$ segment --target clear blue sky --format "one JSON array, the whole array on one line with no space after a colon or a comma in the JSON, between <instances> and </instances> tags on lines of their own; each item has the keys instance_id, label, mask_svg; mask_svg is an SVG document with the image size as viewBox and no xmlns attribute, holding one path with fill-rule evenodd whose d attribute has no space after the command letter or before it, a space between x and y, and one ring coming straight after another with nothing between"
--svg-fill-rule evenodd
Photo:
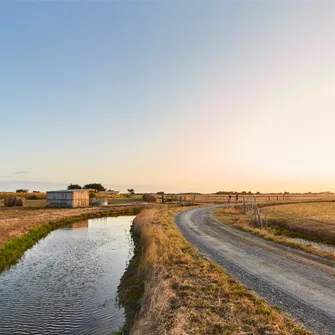
<instances>
[{"instance_id":1,"label":"clear blue sky","mask_svg":"<svg viewBox=\"0 0 335 335\"><path fill-rule=\"evenodd\" d=\"M263 191L300 191L335 190L335 161L332 154L335 137L333 130L335 101L335 2L327 1L161 1L139 1L7 2L0 3L0 190L10 190L20 186L35 189L61 188L71 182L80 184L97 181L124 192L127 186L139 191L194 191L213 192L224 189Z\"/></svg>"}]
</instances>

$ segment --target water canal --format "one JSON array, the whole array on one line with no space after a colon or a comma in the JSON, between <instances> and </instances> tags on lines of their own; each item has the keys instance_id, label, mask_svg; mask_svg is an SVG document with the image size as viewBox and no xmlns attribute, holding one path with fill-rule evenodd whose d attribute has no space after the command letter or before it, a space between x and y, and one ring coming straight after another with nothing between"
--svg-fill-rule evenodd
<instances>
[{"instance_id":1,"label":"water canal","mask_svg":"<svg viewBox=\"0 0 335 335\"><path fill-rule=\"evenodd\" d=\"M127 264L133 253L133 246L129 231L134 216L122 216L114 218L102 218L85 221L54 231L26 252L22 260L8 271L0 274L0 334L111 334L124 324L124 310L116 305L117 287L124 272Z\"/></svg>"}]
</instances>

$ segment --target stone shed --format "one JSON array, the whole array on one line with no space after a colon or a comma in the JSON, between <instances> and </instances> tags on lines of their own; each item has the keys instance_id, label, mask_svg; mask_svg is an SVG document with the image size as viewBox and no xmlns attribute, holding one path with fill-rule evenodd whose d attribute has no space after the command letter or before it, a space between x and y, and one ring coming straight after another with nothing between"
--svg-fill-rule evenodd
<instances>
[{"instance_id":1,"label":"stone shed","mask_svg":"<svg viewBox=\"0 0 335 335\"><path fill-rule=\"evenodd\" d=\"M89 190L77 189L79 190L69 190L47 191L47 207L56 208L66 208L85 207L89 206Z\"/></svg>"}]
</instances>

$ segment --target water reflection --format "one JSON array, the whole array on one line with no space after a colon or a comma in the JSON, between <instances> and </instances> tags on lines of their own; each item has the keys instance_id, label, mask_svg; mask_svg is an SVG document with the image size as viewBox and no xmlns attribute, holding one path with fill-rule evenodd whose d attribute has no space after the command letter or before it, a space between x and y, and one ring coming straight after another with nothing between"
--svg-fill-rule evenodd
<instances>
[{"instance_id":1,"label":"water reflection","mask_svg":"<svg viewBox=\"0 0 335 335\"><path fill-rule=\"evenodd\" d=\"M74 223L68 227L71 229L78 228L88 228L89 226L89 220L84 220L86 221L76 222L78 223Z\"/></svg>"},{"instance_id":2,"label":"water reflection","mask_svg":"<svg viewBox=\"0 0 335 335\"><path fill-rule=\"evenodd\" d=\"M129 230L133 217L126 217L94 219L74 224L70 227L54 231L25 254L22 260L8 271L0 275L0 334L110 334L121 326L124 321L124 311L116 305L117 286L133 251L132 241L129 237Z\"/></svg>"}]
</instances>

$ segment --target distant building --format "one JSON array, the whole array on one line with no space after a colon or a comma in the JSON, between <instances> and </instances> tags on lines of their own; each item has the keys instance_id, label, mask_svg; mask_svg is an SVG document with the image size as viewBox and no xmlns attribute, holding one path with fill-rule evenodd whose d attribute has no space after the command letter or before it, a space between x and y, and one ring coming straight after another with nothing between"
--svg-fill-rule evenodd
<instances>
[{"instance_id":1,"label":"distant building","mask_svg":"<svg viewBox=\"0 0 335 335\"><path fill-rule=\"evenodd\" d=\"M65 208L84 207L89 206L89 190L81 189L75 189L73 190L69 190L47 191L47 207L58 208Z\"/></svg>"}]
</instances>

